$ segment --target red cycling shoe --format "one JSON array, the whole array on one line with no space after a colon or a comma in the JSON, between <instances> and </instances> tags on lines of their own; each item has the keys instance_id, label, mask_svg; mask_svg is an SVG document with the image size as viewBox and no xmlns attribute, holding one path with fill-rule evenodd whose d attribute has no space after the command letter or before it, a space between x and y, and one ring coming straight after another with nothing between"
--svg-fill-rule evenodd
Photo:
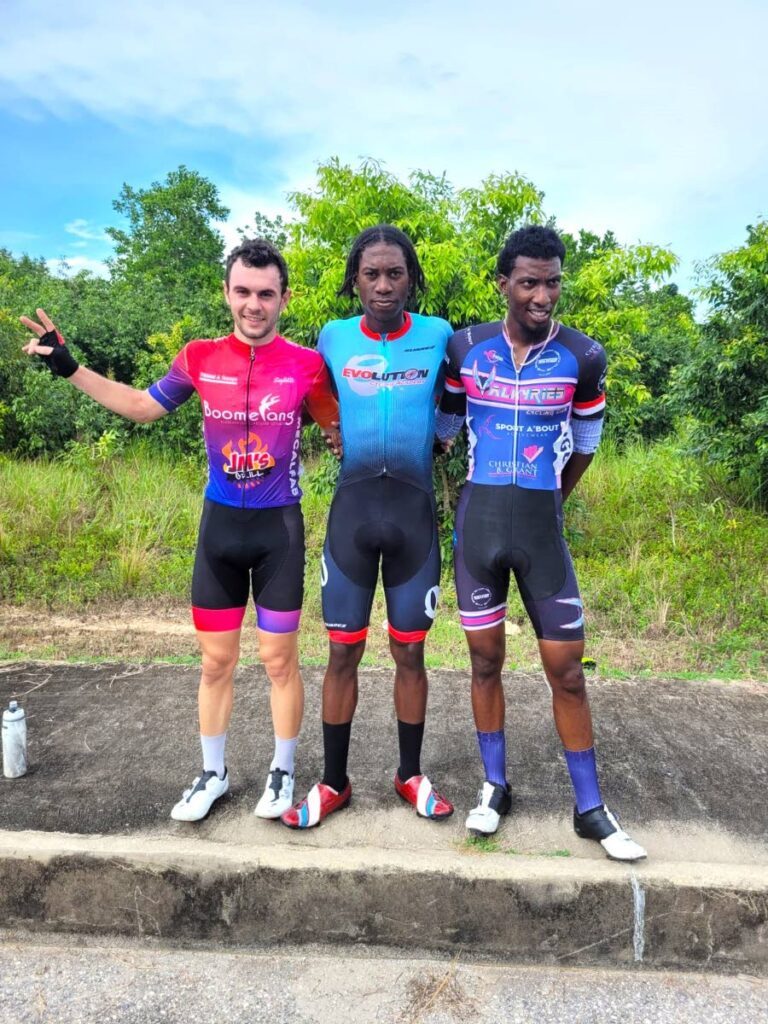
<instances>
[{"instance_id":1,"label":"red cycling shoe","mask_svg":"<svg viewBox=\"0 0 768 1024\"><path fill-rule=\"evenodd\" d=\"M454 811L453 805L434 790L430 781L425 775L416 775L403 782L396 771L394 782L395 789L400 797L416 808L418 815L433 820L442 820L448 818Z\"/></svg>"},{"instance_id":2,"label":"red cycling shoe","mask_svg":"<svg viewBox=\"0 0 768 1024\"><path fill-rule=\"evenodd\" d=\"M337 810L344 808L349 804L352 792L350 782L342 790L338 792L331 787L322 783L314 785L303 800L282 814L280 819L284 825L296 829L304 829L318 825L325 817Z\"/></svg>"}]
</instances>

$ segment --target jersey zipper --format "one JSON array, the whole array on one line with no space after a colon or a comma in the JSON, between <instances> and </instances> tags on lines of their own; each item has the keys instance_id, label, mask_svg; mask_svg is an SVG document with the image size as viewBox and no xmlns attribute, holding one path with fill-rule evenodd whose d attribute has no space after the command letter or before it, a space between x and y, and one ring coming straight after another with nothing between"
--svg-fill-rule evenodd
<instances>
[{"instance_id":1,"label":"jersey zipper","mask_svg":"<svg viewBox=\"0 0 768 1024\"><path fill-rule=\"evenodd\" d=\"M515 393L515 415L513 437L512 481L515 485L517 477L519 426L520 386L521 383L520 378L521 370L518 369L515 363L513 353L512 360L516 378Z\"/></svg>"},{"instance_id":2,"label":"jersey zipper","mask_svg":"<svg viewBox=\"0 0 768 1024\"><path fill-rule=\"evenodd\" d=\"M246 501L247 459L250 427L249 412L250 414L250 385L252 372L255 359L255 348L250 345L250 353L246 384L245 417L245 445L244 449L245 461L244 477L242 483L241 509L245 509Z\"/></svg>"},{"instance_id":3,"label":"jersey zipper","mask_svg":"<svg viewBox=\"0 0 768 1024\"><path fill-rule=\"evenodd\" d=\"M383 445L382 458L383 466L382 475L387 475L386 458L389 419L390 389L385 383L383 390L383 420L382 441ZM382 333L381 338L385 359L385 365L389 368L388 347L388 335Z\"/></svg>"}]
</instances>

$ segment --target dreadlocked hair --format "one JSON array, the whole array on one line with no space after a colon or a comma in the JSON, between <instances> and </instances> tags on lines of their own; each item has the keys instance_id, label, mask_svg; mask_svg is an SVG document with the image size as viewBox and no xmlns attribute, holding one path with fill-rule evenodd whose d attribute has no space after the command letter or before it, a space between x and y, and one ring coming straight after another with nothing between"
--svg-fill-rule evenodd
<instances>
[{"instance_id":1,"label":"dreadlocked hair","mask_svg":"<svg viewBox=\"0 0 768 1024\"><path fill-rule=\"evenodd\" d=\"M410 302L417 294L426 292L426 281L413 244L406 234L392 225L380 224L365 229L355 238L346 263L344 280L337 293L338 296L354 297L355 280L358 274L361 256L364 250L374 244L383 243L398 246L401 250L405 259L410 288L408 298Z\"/></svg>"}]
</instances>

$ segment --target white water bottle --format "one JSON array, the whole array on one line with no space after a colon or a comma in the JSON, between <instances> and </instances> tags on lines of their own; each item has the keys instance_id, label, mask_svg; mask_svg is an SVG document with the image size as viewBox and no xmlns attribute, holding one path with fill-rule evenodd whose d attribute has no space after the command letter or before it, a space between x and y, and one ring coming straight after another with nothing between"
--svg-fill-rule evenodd
<instances>
[{"instance_id":1,"label":"white water bottle","mask_svg":"<svg viewBox=\"0 0 768 1024\"><path fill-rule=\"evenodd\" d=\"M16 700L11 700L8 708L2 714L2 743L3 773L6 778L17 778L24 775L27 771L27 730L25 713Z\"/></svg>"}]
</instances>

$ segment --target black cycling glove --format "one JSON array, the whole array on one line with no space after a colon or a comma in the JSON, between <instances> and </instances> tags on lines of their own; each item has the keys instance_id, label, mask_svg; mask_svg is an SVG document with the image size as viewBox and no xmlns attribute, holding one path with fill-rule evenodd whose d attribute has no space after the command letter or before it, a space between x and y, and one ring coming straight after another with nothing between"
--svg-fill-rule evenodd
<instances>
[{"instance_id":1,"label":"black cycling glove","mask_svg":"<svg viewBox=\"0 0 768 1024\"><path fill-rule=\"evenodd\" d=\"M55 331L48 331L38 339L38 345L52 346L53 350L49 355L40 355L41 359L47 364L53 375L65 378L71 377L80 366L71 354L60 334Z\"/></svg>"}]
</instances>

